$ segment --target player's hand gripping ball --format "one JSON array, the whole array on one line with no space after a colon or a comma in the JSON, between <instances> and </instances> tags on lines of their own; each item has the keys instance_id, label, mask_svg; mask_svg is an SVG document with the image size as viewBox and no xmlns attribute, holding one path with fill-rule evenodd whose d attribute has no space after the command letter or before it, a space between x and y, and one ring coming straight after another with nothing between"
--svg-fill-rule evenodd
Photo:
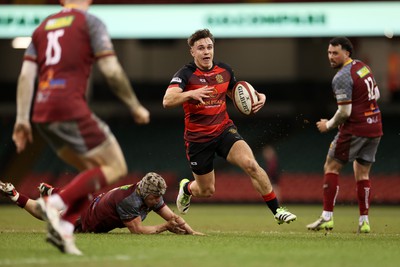
<instances>
[{"instance_id":1,"label":"player's hand gripping ball","mask_svg":"<svg viewBox=\"0 0 400 267\"><path fill-rule=\"evenodd\" d=\"M249 115L253 113L252 111L252 107L254 103L258 102L258 98L254 89L251 84L245 81L238 81L233 88L232 93L232 99L235 106L237 110L241 113L245 115Z\"/></svg>"}]
</instances>

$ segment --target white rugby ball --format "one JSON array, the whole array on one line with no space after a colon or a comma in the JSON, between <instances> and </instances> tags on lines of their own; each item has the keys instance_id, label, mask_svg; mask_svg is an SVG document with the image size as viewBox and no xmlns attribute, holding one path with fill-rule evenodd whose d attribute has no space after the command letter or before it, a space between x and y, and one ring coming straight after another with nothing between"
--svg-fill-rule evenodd
<instances>
[{"instance_id":1,"label":"white rugby ball","mask_svg":"<svg viewBox=\"0 0 400 267\"><path fill-rule=\"evenodd\" d=\"M252 114L252 108L253 104L257 102L258 98L256 94L254 89L251 84L245 81L238 81L233 88L232 93L232 99L235 106L237 110L241 113L245 115L249 115Z\"/></svg>"}]
</instances>

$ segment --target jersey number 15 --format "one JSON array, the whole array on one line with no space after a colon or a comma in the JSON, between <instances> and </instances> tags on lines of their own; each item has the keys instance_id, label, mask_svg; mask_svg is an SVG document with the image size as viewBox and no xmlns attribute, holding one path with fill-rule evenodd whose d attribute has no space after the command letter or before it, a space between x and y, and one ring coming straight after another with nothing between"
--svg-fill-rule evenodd
<instances>
[{"instance_id":1,"label":"jersey number 15","mask_svg":"<svg viewBox=\"0 0 400 267\"><path fill-rule=\"evenodd\" d=\"M47 41L46 56L46 60L45 65L53 65L58 64L61 58L62 49L59 42L59 38L64 35L64 29L59 29L59 30L48 32L47 37L48 43Z\"/></svg>"}]
</instances>

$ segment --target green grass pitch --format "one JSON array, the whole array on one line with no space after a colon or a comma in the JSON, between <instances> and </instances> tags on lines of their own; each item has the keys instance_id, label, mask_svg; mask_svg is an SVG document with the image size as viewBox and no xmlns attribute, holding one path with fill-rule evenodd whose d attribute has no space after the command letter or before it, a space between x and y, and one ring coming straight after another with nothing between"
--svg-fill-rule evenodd
<instances>
[{"instance_id":1,"label":"green grass pitch","mask_svg":"<svg viewBox=\"0 0 400 267\"><path fill-rule=\"evenodd\" d=\"M356 234L358 219L358 207L353 205L340 205L335 208L335 229L327 235L324 231L316 232L308 231L304 226L317 218L321 212L321 206L303 205L289 205L289 209L298 216L298 220L290 224L277 225L266 205L231 205L199 204L193 203L189 213L183 217L193 228L206 234L206 236L180 236L168 233L157 235L130 235L126 229L119 229L107 234L77 234L77 246L84 252L83 256L64 255L44 241L45 235L45 224L35 219L17 207L8 205L0 205L0 266L68 266L79 267L104 266L123 267L146 266L223 267L271 266L340 267L370 266L377 267L400 266L400 209L396 206L372 206L370 211L371 233L362 235ZM145 222L146 225L161 223L161 219L155 214L150 214Z\"/></svg>"}]
</instances>

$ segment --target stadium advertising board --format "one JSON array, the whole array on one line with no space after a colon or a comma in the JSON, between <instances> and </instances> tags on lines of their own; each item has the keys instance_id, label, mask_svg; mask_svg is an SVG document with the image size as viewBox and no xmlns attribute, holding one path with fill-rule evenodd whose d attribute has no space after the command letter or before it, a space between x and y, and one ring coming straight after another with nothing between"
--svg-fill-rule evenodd
<instances>
[{"instance_id":1,"label":"stadium advertising board","mask_svg":"<svg viewBox=\"0 0 400 267\"><path fill-rule=\"evenodd\" d=\"M127 39L176 38L185 38L195 30L202 28L209 28L219 38L254 38L277 37L319 37L340 35L351 36L383 36L392 37L400 32L400 17L397 13L400 9L400 2L348 2L330 3L277 3L255 4L207 4L206 9L204 4L186 5L94 5L90 7L90 12L100 17L106 23L112 38ZM59 5L1 5L0 12L0 38L12 38L20 36L30 36L34 28L48 15L61 10Z\"/></svg>"}]
</instances>

